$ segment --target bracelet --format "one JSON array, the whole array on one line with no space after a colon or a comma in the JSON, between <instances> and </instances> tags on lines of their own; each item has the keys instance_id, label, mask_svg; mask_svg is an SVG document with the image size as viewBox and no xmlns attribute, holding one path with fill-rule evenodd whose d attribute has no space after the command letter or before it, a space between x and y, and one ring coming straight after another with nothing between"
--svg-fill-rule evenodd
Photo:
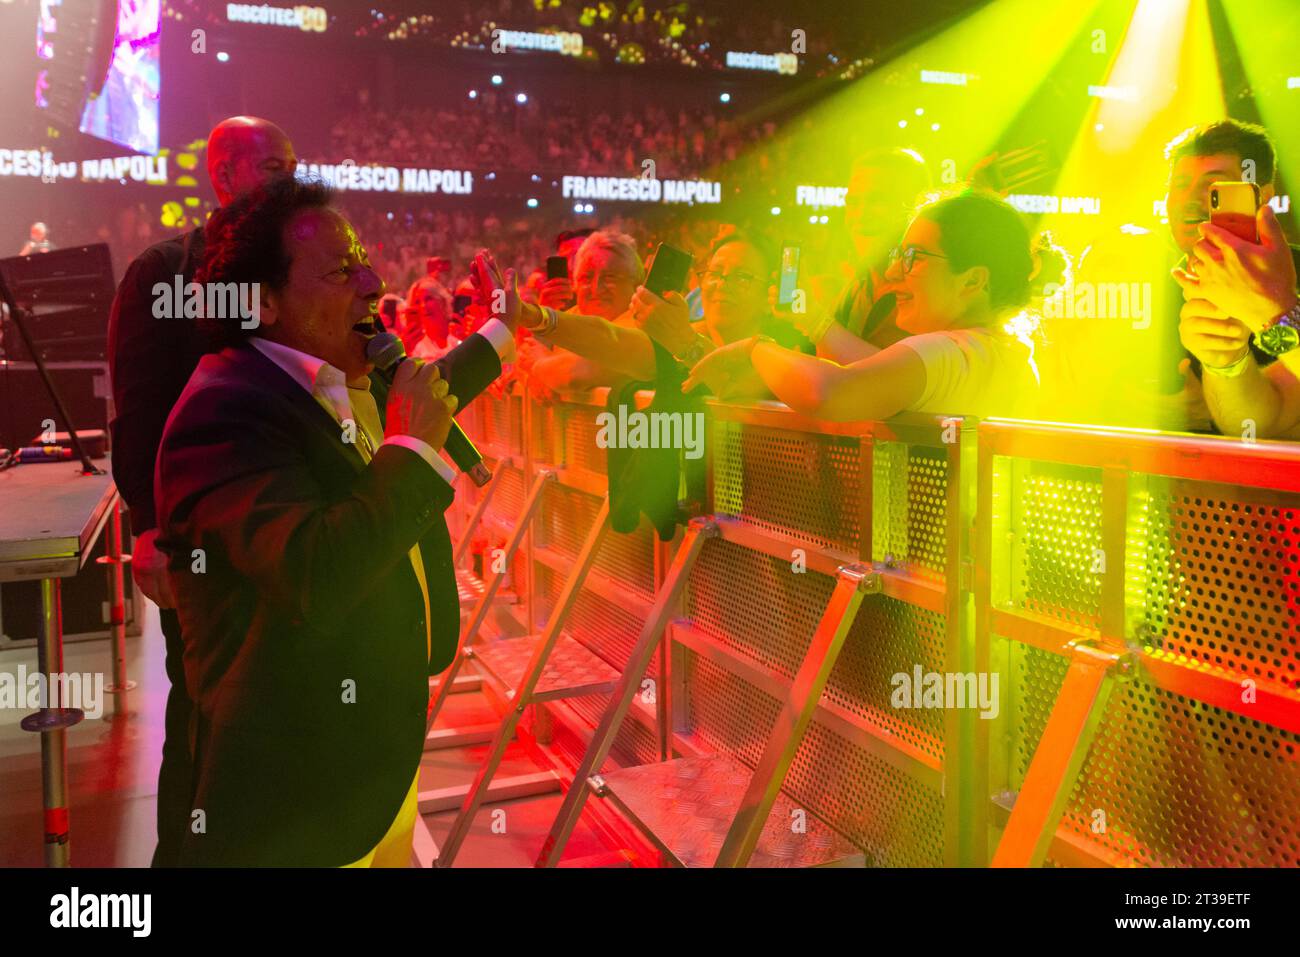
<instances>
[{"instance_id":1,"label":"bracelet","mask_svg":"<svg viewBox=\"0 0 1300 957\"><path fill-rule=\"evenodd\" d=\"M544 320L542 325L538 331L542 335L549 335L553 333L557 327L558 323L558 314L554 309L548 306L539 306L543 312Z\"/></svg>"},{"instance_id":2,"label":"bracelet","mask_svg":"<svg viewBox=\"0 0 1300 957\"><path fill-rule=\"evenodd\" d=\"M558 324L558 315L553 308L537 304L536 306L541 314L541 322L536 326L529 327L530 331L536 339L546 346L550 347L549 337L555 331Z\"/></svg>"},{"instance_id":3,"label":"bracelet","mask_svg":"<svg viewBox=\"0 0 1300 957\"><path fill-rule=\"evenodd\" d=\"M1224 378L1233 378L1238 377L1244 373L1247 365L1252 356L1251 350L1247 348L1241 357L1228 365L1223 367L1213 367L1202 363L1202 369L1216 376Z\"/></svg>"},{"instance_id":4,"label":"bracelet","mask_svg":"<svg viewBox=\"0 0 1300 957\"><path fill-rule=\"evenodd\" d=\"M697 333L690 346L678 353L673 355L674 360L684 365L693 366L706 354L713 349L713 342L707 336Z\"/></svg>"}]
</instances>

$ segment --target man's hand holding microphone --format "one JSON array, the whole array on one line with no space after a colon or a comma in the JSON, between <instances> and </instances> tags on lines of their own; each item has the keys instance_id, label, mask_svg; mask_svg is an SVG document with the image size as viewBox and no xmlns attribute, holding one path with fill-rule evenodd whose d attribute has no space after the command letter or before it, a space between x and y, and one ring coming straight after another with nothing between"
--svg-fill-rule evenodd
<instances>
[{"instance_id":1,"label":"man's hand holding microphone","mask_svg":"<svg viewBox=\"0 0 1300 957\"><path fill-rule=\"evenodd\" d=\"M458 402L457 398L449 393L449 384L441 375L436 364L409 359L400 363L395 373L387 399L385 437L408 435L422 440L438 451L445 445Z\"/></svg>"}]
</instances>

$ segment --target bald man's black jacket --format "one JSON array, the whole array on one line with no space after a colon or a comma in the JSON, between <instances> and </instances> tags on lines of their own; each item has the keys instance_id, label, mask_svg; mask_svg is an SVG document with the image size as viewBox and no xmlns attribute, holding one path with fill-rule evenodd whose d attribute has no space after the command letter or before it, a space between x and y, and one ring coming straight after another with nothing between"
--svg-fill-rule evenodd
<instances>
[{"instance_id":1,"label":"bald man's black jacket","mask_svg":"<svg viewBox=\"0 0 1300 957\"><path fill-rule=\"evenodd\" d=\"M154 317L154 286L161 282L170 288L179 274L183 284L191 281L204 256L204 231L200 228L149 247L131 263L118 288L110 314L108 335L110 372L114 403L114 417L111 424L113 478L130 510L132 527L136 535L155 526L153 482L158 446L167 417L205 351L206 340L193 319Z\"/></svg>"},{"instance_id":2,"label":"bald man's black jacket","mask_svg":"<svg viewBox=\"0 0 1300 957\"><path fill-rule=\"evenodd\" d=\"M360 858L385 836L417 772L425 737L429 676L445 670L455 653L459 628L458 599L445 513L454 491L421 456L401 446L382 445L368 465L328 412L297 382L253 346L246 344L203 357L165 427L155 482L160 547L168 554L185 640L185 680L196 703L194 824L182 850L182 864L338 866ZM489 341L476 333L438 362L462 408L500 374L500 359ZM427 655L424 604L408 552L418 542L429 591L432 652ZM373 376L381 416L387 389Z\"/></svg>"}]
</instances>

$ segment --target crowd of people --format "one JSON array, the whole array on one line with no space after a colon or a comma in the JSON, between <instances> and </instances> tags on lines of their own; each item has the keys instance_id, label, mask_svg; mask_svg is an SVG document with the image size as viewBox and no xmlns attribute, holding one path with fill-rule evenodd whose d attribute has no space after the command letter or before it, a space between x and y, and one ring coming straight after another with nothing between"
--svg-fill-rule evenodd
<instances>
[{"instance_id":1,"label":"crowd of people","mask_svg":"<svg viewBox=\"0 0 1300 957\"><path fill-rule=\"evenodd\" d=\"M924 160L912 151L879 150L861 157L851 170L844 225L853 249L852 262L817 261L826 250L804 250L800 278L807 306L793 311L768 300L778 267L777 239L752 226L699 221L675 231L627 220L605 224L577 245L564 233L569 279L548 279L540 267L547 253L534 235L525 253L483 230L481 243L518 276L521 328L532 331L539 345L525 349L516 372L537 395L630 381L654 382L663 376L666 355L674 359L689 384L720 396L774 396L811 415L828 419L875 419L906 410L1023 417L1187 431L1241 432L1243 421L1270 437L1291 431L1300 401L1284 364L1274 365L1253 336L1290 309L1286 290L1294 290L1294 264L1270 206L1274 148L1264 131L1246 124L1226 121L1191 130L1169 147L1171 258L1152 275L1134 275L1153 260L1133 255L1135 242L1149 249L1159 238L1122 230L1079 255L1032 233L1025 219L992 190L972 186L937 193ZM1270 182L1262 187L1257 250L1208 222L1208 184L1239 169L1241 157L1261 157ZM1144 282L1157 288L1152 314L1139 323L1074 314L1063 300L1082 283L1096 288ZM660 298L642 289L648 256L660 240L687 250L696 263L687 288ZM461 302L484 302L466 280L461 281ZM1259 405L1260 417L1247 415L1241 394ZM1260 330L1237 320L1244 313Z\"/></svg>"},{"instance_id":2,"label":"crowd of people","mask_svg":"<svg viewBox=\"0 0 1300 957\"><path fill-rule=\"evenodd\" d=\"M678 65L698 69L727 69L726 51L770 53L791 49L794 29L804 30L801 56L805 72L821 74L879 52L880 42L875 33L835 27L821 11L802 9L794 19L745 15L743 4L633 0L590 2L586 0L496 0L479 4L431 4L417 0L385 0L330 11L330 32L345 31L350 37L473 49L490 49L497 29L544 32L559 31L582 34L588 55L610 62ZM224 24L224 12L201 0L179 0L166 6L164 15L191 27ZM960 9L960 0L951 0L954 13Z\"/></svg>"},{"instance_id":3,"label":"crowd of people","mask_svg":"<svg viewBox=\"0 0 1300 957\"><path fill-rule=\"evenodd\" d=\"M436 106L412 107L387 111L361 106L335 123L330 134L330 156L353 161L550 174L640 175L644 159L654 159L657 176L676 178L695 176L734 160L774 136L777 126L771 121L747 124L726 115L726 109L667 109L650 103L634 111L580 110L571 104L545 103L535 96L522 105L511 95L488 87L469 96Z\"/></svg>"},{"instance_id":4,"label":"crowd of people","mask_svg":"<svg viewBox=\"0 0 1300 957\"><path fill-rule=\"evenodd\" d=\"M801 55L814 71L825 70L872 49L870 39L850 30L823 28L821 18L806 10L796 20L739 16L719 3L661 2L537 2L533 0L497 0L472 9L412 9L407 17L399 7L358 27L358 36L379 36L395 41L419 40L461 47L490 48L496 29L544 31L554 30L583 34L585 47L598 57L625 63L670 63L696 68L725 69L727 49L769 53L792 49L792 29L803 28L805 36Z\"/></svg>"}]
</instances>

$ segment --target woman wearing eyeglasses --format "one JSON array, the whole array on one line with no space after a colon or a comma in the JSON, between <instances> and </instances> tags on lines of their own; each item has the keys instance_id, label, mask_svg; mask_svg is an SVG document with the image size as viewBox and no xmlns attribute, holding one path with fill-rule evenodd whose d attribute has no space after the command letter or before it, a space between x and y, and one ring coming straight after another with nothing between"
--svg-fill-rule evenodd
<instances>
[{"instance_id":1,"label":"woman wearing eyeglasses","mask_svg":"<svg viewBox=\"0 0 1300 957\"><path fill-rule=\"evenodd\" d=\"M921 207L892 256L885 278L897 284L897 324L911 336L848 365L799 354L757 334L709 353L695 366L682 389L689 390L702 382L719 396L753 392L756 378L791 409L826 420L854 421L886 419L904 410L956 415L1028 417L1037 414L1039 386L1031 336L1032 323L1022 310L1031 297L1030 281L1034 268L1029 231L1019 212L992 194L965 192Z\"/></svg>"},{"instance_id":2,"label":"woman wearing eyeglasses","mask_svg":"<svg viewBox=\"0 0 1300 957\"><path fill-rule=\"evenodd\" d=\"M674 292L662 298L642 287L632 299L631 312L639 327L670 354L690 367L702 356L721 346L760 334L773 335L791 346L801 339L789 324L775 320L769 302L769 288L774 262L773 253L761 239L733 228L714 241L700 279L703 319L692 324L686 302Z\"/></svg>"}]
</instances>

